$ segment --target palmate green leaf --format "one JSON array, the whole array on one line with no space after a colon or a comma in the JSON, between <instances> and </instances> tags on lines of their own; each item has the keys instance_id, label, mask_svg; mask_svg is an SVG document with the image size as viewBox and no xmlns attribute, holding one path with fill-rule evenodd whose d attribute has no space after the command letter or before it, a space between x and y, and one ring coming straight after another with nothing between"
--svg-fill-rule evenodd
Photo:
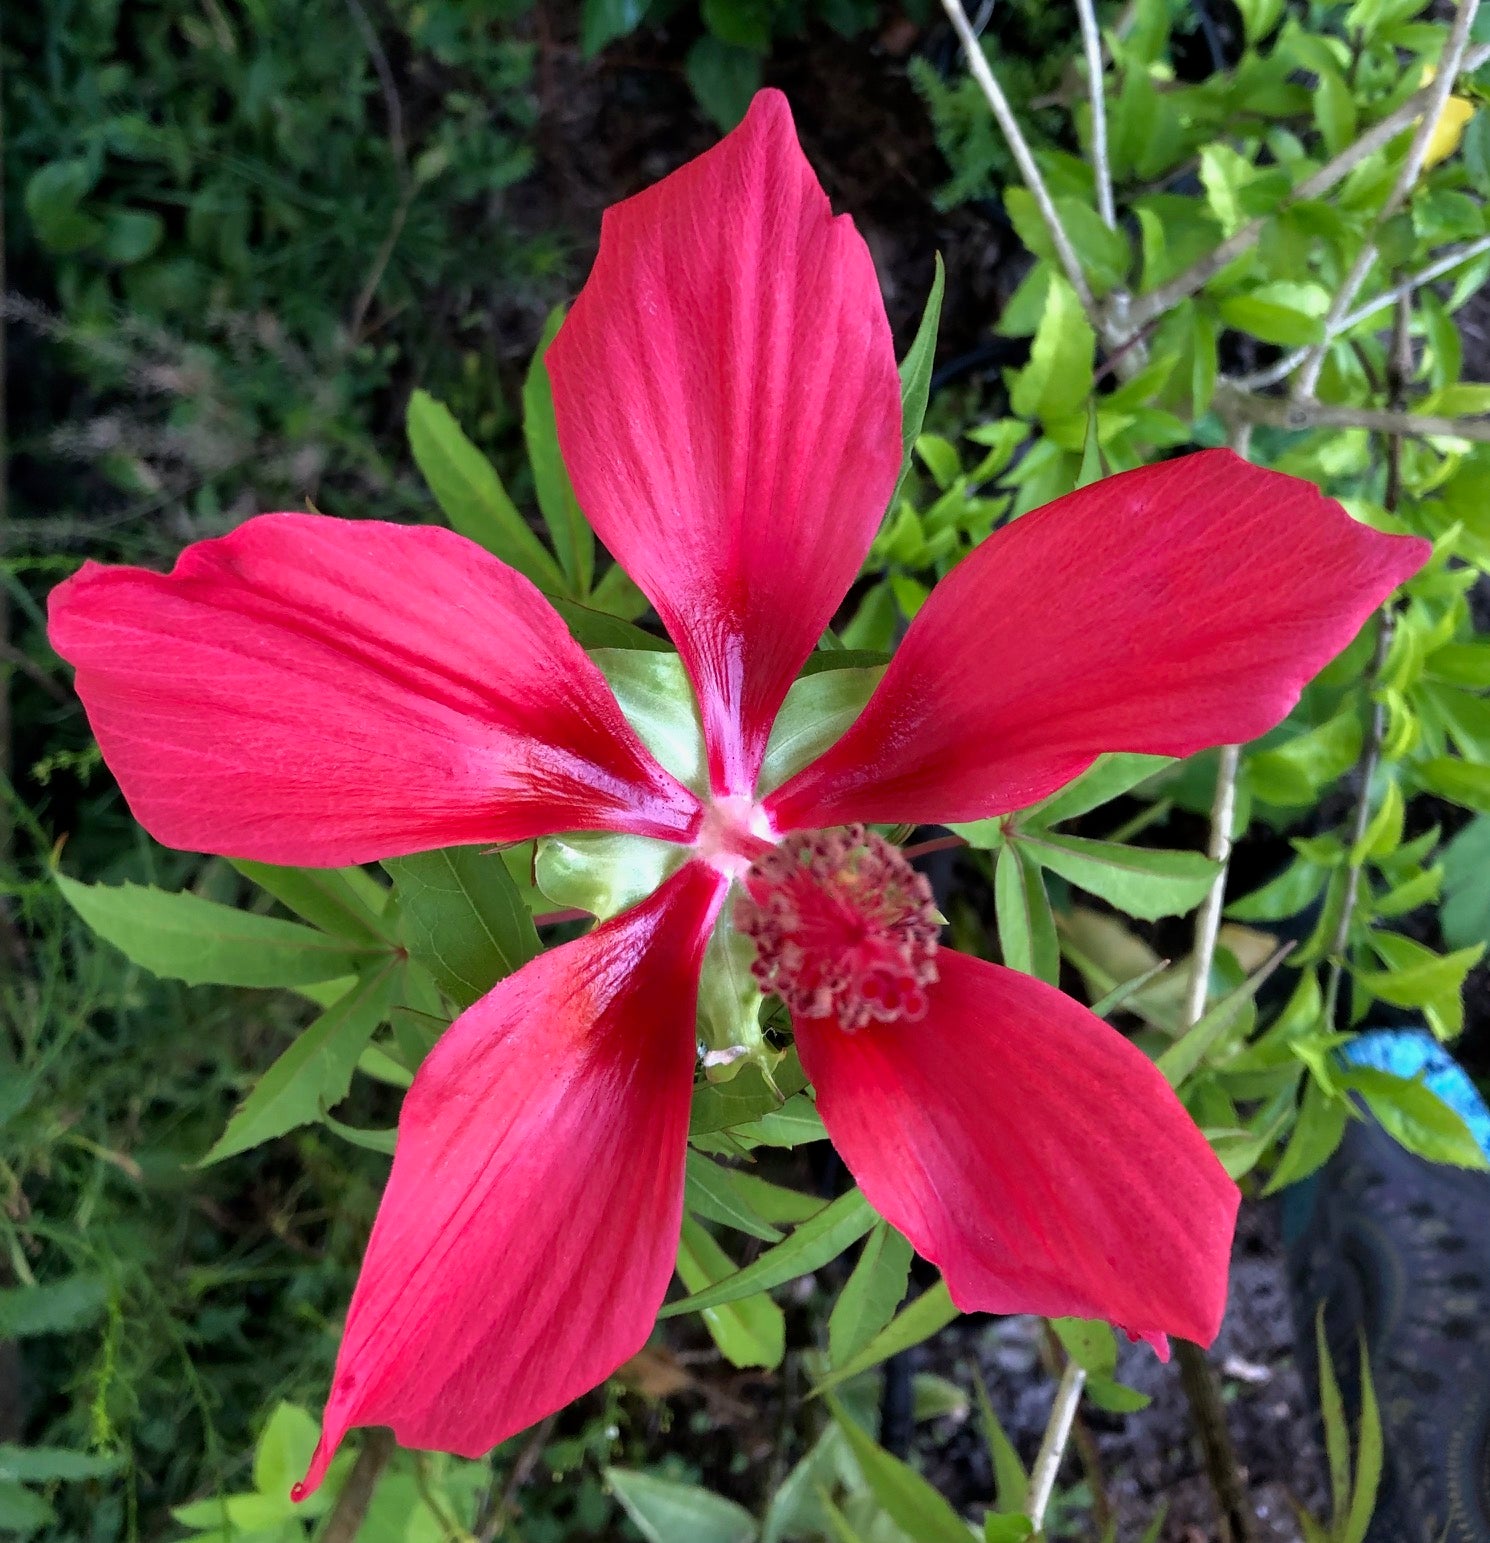
<instances>
[{"instance_id":1,"label":"palmate green leaf","mask_svg":"<svg viewBox=\"0 0 1490 1543\"><path fill-rule=\"evenodd\" d=\"M605 1469L605 1480L647 1543L753 1543L757 1528L750 1514L734 1502L696 1486L682 1484L639 1471L612 1467Z\"/></svg>"},{"instance_id":2,"label":"palmate green leaf","mask_svg":"<svg viewBox=\"0 0 1490 1543\"><path fill-rule=\"evenodd\" d=\"M816 1385L814 1393L826 1393L895 1355L920 1343L939 1331L960 1315L952 1301L944 1280L939 1280L902 1309L865 1347L833 1370Z\"/></svg>"},{"instance_id":3,"label":"palmate green leaf","mask_svg":"<svg viewBox=\"0 0 1490 1543\"><path fill-rule=\"evenodd\" d=\"M729 1277L682 1300L665 1305L658 1317L666 1318L732 1302L761 1291L768 1290L816 1270L833 1259L870 1230L877 1217L858 1190L853 1189L795 1228L790 1236Z\"/></svg>"},{"instance_id":4,"label":"palmate green leaf","mask_svg":"<svg viewBox=\"0 0 1490 1543\"><path fill-rule=\"evenodd\" d=\"M945 271L941 256L937 252L932 286L915 336L899 369L901 386L903 454L902 467L889 503L889 509L894 510L911 464L912 449L921 431L929 396L945 281Z\"/></svg>"},{"instance_id":5,"label":"palmate green leaf","mask_svg":"<svg viewBox=\"0 0 1490 1543\"><path fill-rule=\"evenodd\" d=\"M481 545L546 591L563 591L565 578L555 561L513 503L493 466L461 430L446 406L424 391L417 389L410 396L406 417L406 430L413 457L450 525L458 532Z\"/></svg>"},{"instance_id":6,"label":"palmate green leaf","mask_svg":"<svg viewBox=\"0 0 1490 1543\"><path fill-rule=\"evenodd\" d=\"M385 947L337 938L298 923L257 915L186 893L172 893L128 883L119 886L87 885L55 872L53 876L65 899L91 929L137 964L155 974L192 985L207 984L265 988L293 986L348 977Z\"/></svg>"},{"instance_id":7,"label":"palmate green leaf","mask_svg":"<svg viewBox=\"0 0 1490 1543\"><path fill-rule=\"evenodd\" d=\"M1199 853L1139 848L1040 831L1020 831L1019 842L1037 863L1061 875L1077 887L1099 896L1131 916L1148 920L1189 912L1207 895L1219 870L1217 865Z\"/></svg>"},{"instance_id":8,"label":"palmate green leaf","mask_svg":"<svg viewBox=\"0 0 1490 1543\"><path fill-rule=\"evenodd\" d=\"M550 313L532 360L523 388L523 430L540 510L550 533L564 577L563 591L578 600L586 596L592 587L594 572L594 533L579 507L558 443L551 386L546 365L546 354L564 319L565 311L561 305Z\"/></svg>"},{"instance_id":9,"label":"palmate green leaf","mask_svg":"<svg viewBox=\"0 0 1490 1543\"><path fill-rule=\"evenodd\" d=\"M383 866L393 879L404 941L411 956L429 970L439 986L459 1008L466 1008L539 952L540 944L532 921L500 856L476 847L456 847L384 861Z\"/></svg>"},{"instance_id":10,"label":"palmate green leaf","mask_svg":"<svg viewBox=\"0 0 1490 1543\"><path fill-rule=\"evenodd\" d=\"M760 1366L769 1368L779 1365L784 1353L785 1336L783 1311L761 1289L750 1295L700 1310L708 1331L725 1358L736 1367ZM701 1293L717 1283L733 1278L740 1271L708 1231L690 1216L684 1217L677 1259L677 1272L689 1292Z\"/></svg>"},{"instance_id":11,"label":"palmate green leaf","mask_svg":"<svg viewBox=\"0 0 1490 1543\"><path fill-rule=\"evenodd\" d=\"M232 859L232 866L241 874L312 925L325 932L367 945L386 946L391 938L381 914L389 892L361 868L323 869L286 867Z\"/></svg>"},{"instance_id":12,"label":"palmate green leaf","mask_svg":"<svg viewBox=\"0 0 1490 1543\"><path fill-rule=\"evenodd\" d=\"M913 1251L908 1240L883 1220L876 1222L865 1241L858 1260L828 1319L830 1361L836 1366L845 1363L866 1346L893 1317L905 1295Z\"/></svg>"},{"instance_id":13,"label":"palmate green leaf","mask_svg":"<svg viewBox=\"0 0 1490 1543\"><path fill-rule=\"evenodd\" d=\"M837 1399L829 1395L829 1405L874 1496L897 1527L919 1543L969 1543L969 1529L944 1498L915 1471L879 1446L852 1418Z\"/></svg>"},{"instance_id":14,"label":"palmate green leaf","mask_svg":"<svg viewBox=\"0 0 1490 1543\"><path fill-rule=\"evenodd\" d=\"M314 1020L263 1074L229 1121L224 1133L201 1160L200 1166L210 1165L321 1118L323 1109L335 1106L347 1093L360 1055L389 1011L398 967L391 961L384 967L370 971L349 993Z\"/></svg>"}]
</instances>

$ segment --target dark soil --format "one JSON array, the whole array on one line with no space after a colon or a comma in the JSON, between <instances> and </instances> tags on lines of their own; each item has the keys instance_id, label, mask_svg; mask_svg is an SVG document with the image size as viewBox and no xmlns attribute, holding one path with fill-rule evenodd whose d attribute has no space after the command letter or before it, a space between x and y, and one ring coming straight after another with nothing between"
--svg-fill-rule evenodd
<instances>
[{"instance_id":1,"label":"dark soil","mask_svg":"<svg viewBox=\"0 0 1490 1543\"><path fill-rule=\"evenodd\" d=\"M1318 1516L1326 1511L1326 1498L1314 1418L1296 1365L1281 1243L1272 1206L1249 1202L1242 1211L1234 1253L1228 1313L1210 1359L1221 1372L1233 1442L1258 1514L1260 1543L1296 1543L1302 1536L1294 1510L1301 1504ZM1190 1414L1175 1365L1163 1363L1144 1345L1122 1346L1118 1376L1153 1399L1148 1409L1116 1416L1085 1406L1082 1417L1099 1457L1104 1491L1123 1543L1141 1538L1162 1504L1168 1511L1160 1537L1168 1543L1200 1543L1219 1535L1214 1503L1192 1435ZM922 1351L921 1366L969 1386L974 1367L983 1377L996 1412L1027 1463L1034 1458L1049 1414L1054 1382L1044 1362L1038 1318L962 1319ZM944 1421L923 1438L919 1452L929 1479L965 1511L988 1503L994 1490L991 1462L977 1421ZM1073 1440L1060 1481L1072 1485L1083 1478L1083 1466ZM1089 1521L1073 1535L1094 1535Z\"/></svg>"}]
</instances>

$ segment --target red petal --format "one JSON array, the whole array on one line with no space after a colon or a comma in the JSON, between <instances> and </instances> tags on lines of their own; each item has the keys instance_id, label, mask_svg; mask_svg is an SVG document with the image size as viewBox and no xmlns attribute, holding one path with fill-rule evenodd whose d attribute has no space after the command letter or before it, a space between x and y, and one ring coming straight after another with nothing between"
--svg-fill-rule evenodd
<instances>
[{"instance_id":1,"label":"red petal","mask_svg":"<svg viewBox=\"0 0 1490 1543\"><path fill-rule=\"evenodd\" d=\"M474 544L444 529L275 513L250 520L229 535L188 547L169 575L89 564L52 593L50 640L77 671L77 686L106 759L140 823L167 845L280 864L342 865L450 845L511 841L556 831L601 828L687 840L697 820L698 801L655 763L628 726L603 678L532 584Z\"/></svg>"},{"instance_id":2,"label":"red petal","mask_svg":"<svg viewBox=\"0 0 1490 1543\"><path fill-rule=\"evenodd\" d=\"M927 1016L919 1022L876 1023L848 1034L827 1019L797 1019L797 1045L829 1134L872 1206L943 1270L953 1300L964 1310L1103 1318L1151 1341L1170 1333L1208 1345L1221 1321L1238 1192L1156 1067L1125 1039L1068 996L1016 972L943 949Z\"/></svg>"},{"instance_id":3,"label":"red petal","mask_svg":"<svg viewBox=\"0 0 1490 1543\"><path fill-rule=\"evenodd\" d=\"M869 250L847 217L836 218L797 142L787 100L776 91L762 91L738 130L660 184L606 212L596 266L549 353L559 437L578 497L600 537L651 600L678 646L701 699L715 792L738 795L752 790L772 722L788 688L853 580L886 508L901 463L899 390L892 342Z\"/></svg>"},{"instance_id":4,"label":"red petal","mask_svg":"<svg viewBox=\"0 0 1490 1543\"><path fill-rule=\"evenodd\" d=\"M1255 739L1287 716L1305 683L1353 639L1369 612L1427 560L1428 542L1378 533L1352 519L1308 482L1258 468L1225 451L1207 451L1100 481L998 530L940 583L917 616L864 713L835 745L766 801L779 830L862 822L930 823L974 820L1030 805L1074 778L1102 752L1125 751L1185 756L1207 746Z\"/></svg>"},{"instance_id":5,"label":"red petal","mask_svg":"<svg viewBox=\"0 0 1490 1543\"><path fill-rule=\"evenodd\" d=\"M405 1100L393 1167L352 1301L318 1446L297 1500L318 1487L347 1429L358 1424L389 1424L403 1445L478 1455L598 1384L646 1342L674 1266L680 1227L699 962L725 881L692 862L638 907L580 939L539 956L460 1017L426 1060Z\"/></svg>"}]
</instances>

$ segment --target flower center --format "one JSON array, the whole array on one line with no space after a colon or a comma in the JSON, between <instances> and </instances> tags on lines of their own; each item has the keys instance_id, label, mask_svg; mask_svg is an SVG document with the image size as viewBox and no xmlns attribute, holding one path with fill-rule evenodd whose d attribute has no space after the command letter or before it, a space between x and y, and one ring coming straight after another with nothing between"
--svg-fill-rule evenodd
<instances>
[{"instance_id":1,"label":"flower center","mask_svg":"<svg viewBox=\"0 0 1490 1543\"><path fill-rule=\"evenodd\" d=\"M845 1031L859 1030L872 1021L919 1020L927 1011L926 987L935 982L939 924L928 880L913 869L896 847L858 824L838 830L792 835L754 861L743 879L744 892L736 902L735 926L755 943L757 958L751 969L762 988L779 996L794 1015L834 1018Z\"/></svg>"}]
</instances>

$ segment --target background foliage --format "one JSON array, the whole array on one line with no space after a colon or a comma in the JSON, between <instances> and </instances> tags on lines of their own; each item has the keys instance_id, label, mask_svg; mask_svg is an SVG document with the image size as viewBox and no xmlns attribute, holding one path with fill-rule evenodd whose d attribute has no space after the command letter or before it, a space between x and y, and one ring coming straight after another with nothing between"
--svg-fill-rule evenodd
<instances>
[{"instance_id":1,"label":"background foliage","mask_svg":"<svg viewBox=\"0 0 1490 1543\"><path fill-rule=\"evenodd\" d=\"M1368 144L1441 62L1449 25L1417 0L1213 7L1152 0L1102 12L1107 142L1117 217L1103 217L1076 22L1044 5L1002 9L985 37L1079 262L1075 274L931 10L854 0L586 4L558 19L513 0L49 2L5 15L7 337L11 356L9 512L1 527L11 725L0 942L0 1338L0 1528L62 1538L300 1538L326 1526L350 1453L310 1516L287 1505L391 1145L399 1097L443 1020L538 948L530 853L497 864L457 852L325 876L206 861L156 849L127 819L41 630L45 591L86 555L155 562L265 506L449 520L559 596L587 647L647 648L640 595L596 553L555 448L542 354L594 233L543 202L545 69L597 79L630 49L729 124L763 76L858 37L886 79L910 82L943 157L918 194L926 221L969 210L1005 257L999 311L945 334L905 332L909 400L935 386L904 484L839 628L848 650L884 652L941 574L996 525L1097 476L1192 446L1249 442L1254 459L1317 481L1370 523L1432 537L1436 559L1312 687L1289 722L1241 754L1226 831L1239 845L1198 1019L1188 998L1190 926L1218 871L1202 851L1227 760L1113 757L1032 811L963 829L948 905L958 944L1078 990L1155 1054L1233 1173L1261 1193L1317 1171L1363 1102L1398 1140L1437 1162L1484 1166L1461 1118L1418 1083L1338 1062L1335 1052L1359 1026L1416 1012L1444 1040L1485 1025L1474 973L1490 934L1489 433L1477 293L1490 269L1490 122L1471 68L1423 168L1412 174L1413 116ZM364 1536L493 1537L523 1487L522 1537L967 1539L969 1528L913 1468L878 1444L882 1366L956 1317L944 1289L834 1170L792 1056L775 1068L782 1104L753 1068L698 1089L675 1319L656 1358L486 1464L399 1454L383 1470ZM665 1394L695 1386L678 1346L749 1374L774 1370L783 1410L761 1462L711 1450L708 1398L671 1431ZM974 1395L997 1486L983 1536L1023 1538L1030 1479L995 1416L999 1390ZM1360 1540L1382 1458L1369 1399L1339 1480L1325 1537ZM1108 1331L1057 1323L1054 1361L1078 1364L1098 1408L1134 1410ZM1406 299L1336 317L1331 304L1367 244L1376 254L1355 309L1406 285ZM968 1411L967 1392L920 1377L914 1418ZM1090 1496L1076 1486L1049 1512L1050 1531L1091 1535ZM1189 284L1209 252L1252 231L1230 260ZM1346 1420L1326 1398L1335 1451Z\"/></svg>"}]
</instances>

